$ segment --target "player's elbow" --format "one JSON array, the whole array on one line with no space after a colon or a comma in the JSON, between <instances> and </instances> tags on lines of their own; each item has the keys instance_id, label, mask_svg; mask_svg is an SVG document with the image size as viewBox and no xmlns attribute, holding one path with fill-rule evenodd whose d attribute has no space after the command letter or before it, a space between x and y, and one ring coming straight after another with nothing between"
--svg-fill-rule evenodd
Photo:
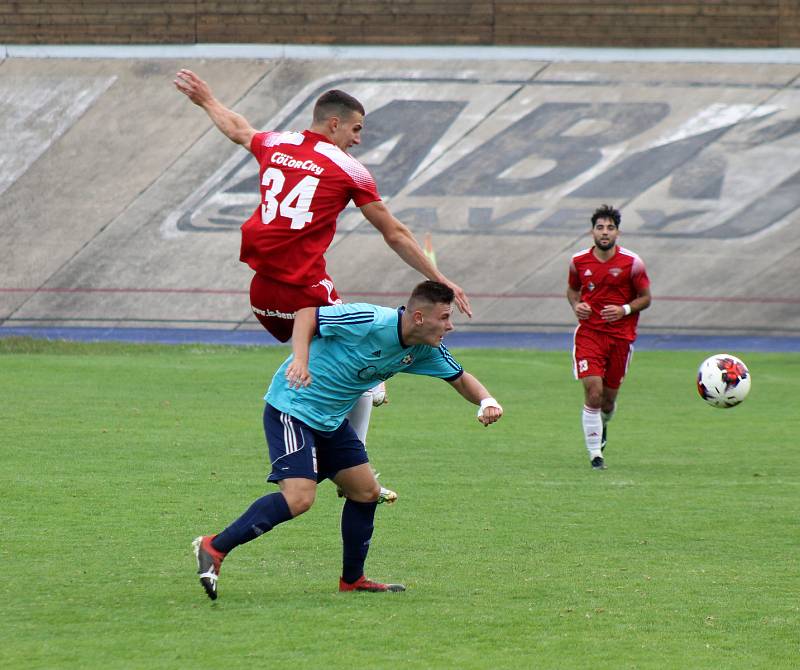
<instances>
[{"instance_id":1,"label":"player's elbow","mask_svg":"<svg viewBox=\"0 0 800 670\"><path fill-rule=\"evenodd\" d=\"M397 250L407 244L410 238L403 230L393 229L392 230L384 231L383 237L387 245L393 249Z\"/></svg>"}]
</instances>

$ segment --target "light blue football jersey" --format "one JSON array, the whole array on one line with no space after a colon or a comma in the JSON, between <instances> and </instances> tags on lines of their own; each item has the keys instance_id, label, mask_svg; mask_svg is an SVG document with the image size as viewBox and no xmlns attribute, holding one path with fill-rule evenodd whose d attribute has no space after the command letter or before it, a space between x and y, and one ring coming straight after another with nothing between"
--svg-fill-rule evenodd
<instances>
[{"instance_id":1,"label":"light blue football jersey","mask_svg":"<svg viewBox=\"0 0 800 670\"><path fill-rule=\"evenodd\" d=\"M443 344L438 347L423 345L406 346L402 341L400 323L403 307L395 309L364 303L350 303L317 308L317 332L310 345L309 366L312 382L308 387L298 389L290 388L284 374L294 355L288 358L275 373L265 398L269 404L319 430L330 431L339 427L362 393L400 372L438 377L450 381L457 379L463 372L461 365L454 359Z\"/></svg>"}]
</instances>

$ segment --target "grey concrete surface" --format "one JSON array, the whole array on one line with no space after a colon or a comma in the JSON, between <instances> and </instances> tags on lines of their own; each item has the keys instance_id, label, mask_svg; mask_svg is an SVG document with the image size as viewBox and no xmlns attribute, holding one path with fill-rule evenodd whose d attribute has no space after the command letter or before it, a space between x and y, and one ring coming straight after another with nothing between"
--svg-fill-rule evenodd
<instances>
[{"instance_id":1,"label":"grey concrete surface","mask_svg":"<svg viewBox=\"0 0 800 670\"><path fill-rule=\"evenodd\" d=\"M332 86L348 90L363 101L368 112L362 145L354 153L371 169L389 206L421 239L430 233L440 268L469 292L476 316L457 320L462 330L565 331L575 326L564 296L569 256L589 245L588 218L595 207L607 201L623 209L622 244L643 256L653 283L654 304L640 321L642 332L772 335L800 335L800 63L605 62L550 60L227 59L10 58L0 62L0 323L6 326L78 326L258 329L247 304L250 269L238 262L239 226L258 203L255 160L221 136L202 113L171 87L178 67L191 67L209 81L220 99L263 129L304 129L315 97ZM354 208L344 214L328 257L329 269L344 299L397 304L418 279L388 248Z\"/></svg>"}]
</instances>

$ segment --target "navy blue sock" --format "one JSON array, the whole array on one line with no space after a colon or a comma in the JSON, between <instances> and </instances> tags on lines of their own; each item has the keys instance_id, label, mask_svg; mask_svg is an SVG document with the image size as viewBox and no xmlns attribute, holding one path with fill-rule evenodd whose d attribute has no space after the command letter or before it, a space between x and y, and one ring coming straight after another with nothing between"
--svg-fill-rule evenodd
<instances>
[{"instance_id":1,"label":"navy blue sock","mask_svg":"<svg viewBox=\"0 0 800 670\"><path fill-rule=\"evenodd\" d=\"M374 519L377 502L363 503L355 502L348 499L344 504L341 521L341 529L343 545L343 563L342 578L349 583L353 583L364 574L364 564L367 556L374 527Z\"/></svg>"},{"instance_id":2,"label":"navy blue sock","mask_svg":"<svg viewBox=\"0 0 800 670\"><path fill-rule=\"evenodd\" d=\"M276 492L262 497L255 501L244 514L232 523L214 538L211 543L213 548L220 552L227 553L237 546L246 543L267 532L275 526L293 518L282 492Z\"/></svg>"}]
</instances>

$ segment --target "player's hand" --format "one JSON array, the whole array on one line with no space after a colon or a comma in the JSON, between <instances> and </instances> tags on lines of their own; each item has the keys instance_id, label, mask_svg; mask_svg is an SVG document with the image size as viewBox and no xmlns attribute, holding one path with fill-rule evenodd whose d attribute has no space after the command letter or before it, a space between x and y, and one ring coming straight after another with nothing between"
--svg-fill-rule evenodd
<instances>
[{"instance_id":1,"label":"player's hand","mask_svg":"<svg viewBox=\"0 0 800 670\"><path fill-rule=\"evenodd\" d=\"M499 404L490 404L480 408L476 417L480 423L486 427L493 423L497 422L503 416L503 409Z\"/></svg>"},{"instance_id":2,"label":"player's hand","mask_svg":"<svg viewBox=\"0 0 800 670\"><path fill-rule=\"evenodd\" d=\"M589 304L585 302L579 302L574 305L574 310L576 317L580 320L586 319L590 317L592 310Z\"/></svg>"},{"instance_id":3,"label":"player's hand","mask_svg":"<svg viewBox=\"0 0 800 670\"><path fill-rule=\"evenodd\" d=\"M174 82L176 89L183 93L195 104L202 106L214 98L210 88L206 82L201 79L193 72L187 69L181 69L176 75Z\"/></svg>"},{"instance_id":4,"label":"player's hand","mask_svg":"<svg viewBox=\"0 0 800 670\"><path fill-rule=\"evenodd\" d=\"M308 369L307 364L293 360L289 365L285 373L289 388L297 388L306 387L310 385L312 381L312 377Z\"/></svg>"},{"instance_id":5,"label":"player's hand","mask_svg":"<svg viewBox=\"0 0 800 670\"><path fill-rule=\"evenodd\" d=\"M620 319L626 314L622 305L605 305L600 313L602 319L607 322L612 322Z\"/></svg>"},{"instance_id":6,"label":"player's hand","mask_svg":"<svg viewBox=\"0 0 800 670\"><path fill-rule=\"evenodd\" d=\"M448 280L441 282L444 283L454 291L454 300L458 309L461 313L465 314L470 318L472 318L472 313L468 297L462 288L456 284Z\"/></svg>"}]
</instances>

